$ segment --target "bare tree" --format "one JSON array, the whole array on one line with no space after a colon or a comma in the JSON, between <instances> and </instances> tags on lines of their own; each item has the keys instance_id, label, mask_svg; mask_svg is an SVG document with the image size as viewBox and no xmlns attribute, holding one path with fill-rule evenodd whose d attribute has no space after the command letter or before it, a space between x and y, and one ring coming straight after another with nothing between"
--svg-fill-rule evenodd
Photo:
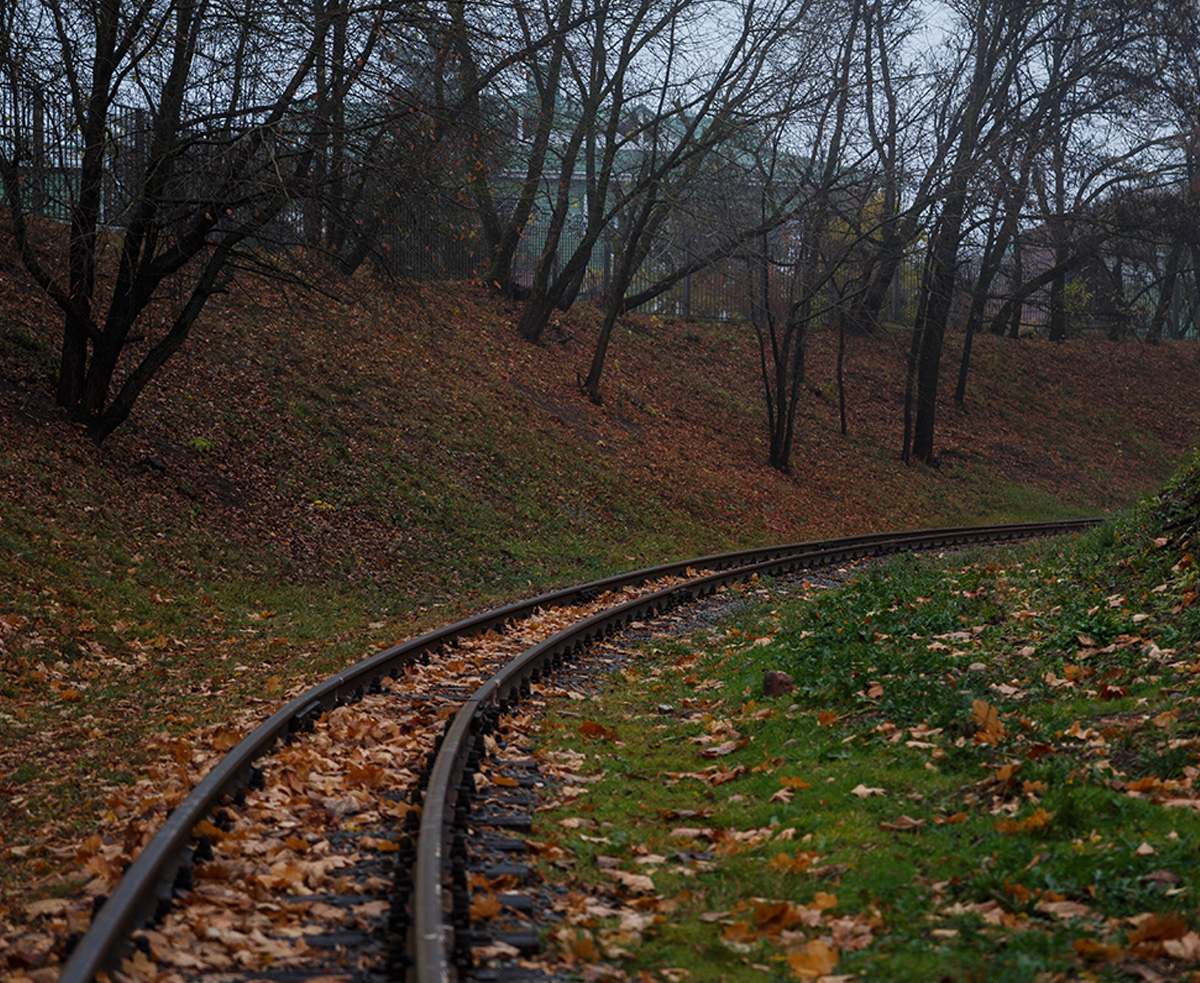
<instances>
[{"instance_id":1,"label":"bare tree","mask_svg":"<svg viewBox=\"0 0 1200 983\"><path fill-rule=\"evenodd\" d=\"M938 195L939 215L929 246L920 308L914 329L902 457L933 464L938 375L965 230L969 227L972 196L990 149L1018 136L1037 145L1032 177L1053 258L1049 267L1035 276L1041 283L1056 284L1051 307L1061 310L1063 276L1087 250L1072 244L1069 198L1081 203L1111 182L1124 180L1127 164L1149 144L1144 141L1108 154L1082 155L1083 120L1095 122L1107 102L1095 80L1108 78L1107 70L1137 28L1120 29L1093 9L1068 0L1033 5L1014 0L996 5L963 7L960 78L946 132L954 134L954 145ZM1017 287L1008 301L1013 304L1037 288L1030 281ZM1067 160L1087 161L1068 176ZM1006 304L998 318L1006 318L1011 308ZM909 416L915 395L915 419Z\"/></svg>"},{"instance_id":2,"label":"bare tree","mask_svg":"<svg viewBox=\"0 0 1200 983\"><path fill-rule=\"evenodd\" d=\"M811 326L843 312L862 293L863 277L851 291L847 279L861 249L882 227L873 220L864 228L863 216L876 198L875 172L870 167L871 144L866 135L864 88L859 80L864 62L870 72L872 46L878 39L872 34L869 4L863 0L813 5L810 18L793 28L796 73L804 79L804 89L792 93L788 117L794 148L785 179L805 189L794 221L781 227L778 252L772 249L770 237L763 237L762 280L753 322L758 342L760 369L768 420L770 466L790 471L800 390L804 377L806 340ZM769 287L772 266L785 272L787 286L782 310L775 308ZM836 24L837 45L829 45L826 24Z\"/></svg>"},{"instance_id":3,"label":"bare tree","mask_svg":"<svg viewBox=\"0 0 1200 983\"><path fill-rule=\"evenodd\" d=\"M63 330L57 395L59 403L100 442L127 418L141 392L185 341L208 300L239 269L250 265L280 271L279 262L261 251L303 219L292 203L312 195L314 170L331 148L330 122L338 123L351 90L381 83L369 70L388 15L383 7L324 2L304 19L289 4L232 0L20 0L9 8L7 41L0 51L0 77L14 127L0 144L0 171L11 224L26 270L63 312ZM46 143L54 143L63 166L51 173L39 158ZM345 145L334 140L332 162L342 178ZM40 216L64 217L64 226Z\"/></svg>"},{"instance_id":4,"label":"bare tree","mask_svg":"<svg viewBox=\"0 0 1200 983\"><path fill-rule=\"evenodd\" d=\"M622 213L652 187L661 184L664 174L688 155L687 140L681 144L674 132L667 137L675 144L670 151L658 146L669 118L679 119L679 130L694 132L704 114L688 113L714 96L699 72L681 77L679 65L691 68L675 56L705 6L682 0L597 0L589 33L568 56L573 106L564 122L564 149L550 208L548 231L518 328L525 339L537 343L555 308L578 289L580 279L593 262L594 251ZM558 247L574 192L580 155L583 159L582 233L565 263L558 263ZM687 82L697 82L698 95L687 91Z\"/></svg>"},{"instance_id":5,"label":"bare tree","mask_svg":"<svg viewBox=\"0 0 1200 983\"><path fill-rule=\"evenodd\" d=\"M593 401L600 401L600 383L611 335L618 318L630 307L629 291L634 277L654 250L669 240L670 230L687 227L702 186L727 158L743 146L743 134L759 129L775 95L775 81L768 67L773 50L786 36L798 5L782 4L774 7L753 0L725 12L736 17L738 26L717 69L700 75L687 65L704 53L687 49L673 33L669 36L656 104L645 115L643 146L638 156L636 175L618 213L614 241L616 261L605 299L605 314L583 388ZM685 65L682 74L672 70L678 61ZM708 254L723 252L719 247Z\"/></svg>"}]
</instances>

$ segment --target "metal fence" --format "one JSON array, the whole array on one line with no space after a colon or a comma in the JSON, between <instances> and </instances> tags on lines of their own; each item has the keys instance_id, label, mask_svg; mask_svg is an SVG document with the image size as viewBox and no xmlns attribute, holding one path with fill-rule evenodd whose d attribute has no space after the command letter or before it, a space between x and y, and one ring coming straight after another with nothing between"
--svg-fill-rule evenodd
<instances>
[{"instance_id":1,"label":"metal fence","mask_svg":"<svg viewBox=\"0 0 1200 983\"><path fill-rule=\"evenodd\" d=\"M399 186L383 175L372 179L360 201L343 216L330 216L320 204L300 198L289 203L248 245L267 250L285 251L319 242L329 221L340 220L356 232L377 222L373 251L378 266L392 275L421 279L470 279L480 276L486 264L486 248L476 217L464 203L431 190ZM0 152L19 163L25 211L56 221L68 221L78 196L83 142L64 101L37 91L15 101L10 90L0 89ZM736 253L678 281L636 309L641 312L685 318L727 320L753 318L761 297L761 259L749 252ZM104 176L101 189L100 222L118 229L127 222L147 168L153 118L144 108L126 107L111 116L106 135ZM662 242L635 275L626 295L637 295L661 282L664 277L693 259L686 234L681 245ZM578 299L599 299L608 293L615 260L611 239L603 237L591 248L579 286ZM919 268L906 262L897 270L888 301L888 312L895 321L911 318L919 288ZM534 221L527 229L514 260L514 281L529 286L545 246L546 229ZM202 192L204 162L182 160L176 198L195 201ZM565 267L584 239L582 227L569 225L558 242L552 275ZM780 267L770 277L771 304L779 312L786 310L787 272ZM1037 300L1028 305L1028 317L1039 318ZM380 218L381 201L390 203L387 215Z\"/></svg>"},{"instance_id":2,"label":"metal fence","mask_svg":"<svg viewBox=\"0 0 1200 983\"><path fill-rule=\"evenodd\" d=\"M9 88L0 89L0 152L17 164L22 184L22 205L27 213L57 221L68 221L79 197L84 141L74 119L69 114L69 101L55 99L52 93L35 89L16 98ZM105 147L105 163L100 193L100 220L103 225L121 227L136 196L135 184L144 172L150 137L151 115L143 108L121 107L108 120ZM0 204L9 205L5 193L0 188Z\"/></svg>"},{"instance_id":3,"label":"metal fence","mask_svg":"<svg viewBox=\"0 0 1200 983\"><path fill-rule=\"evenodd\" d=\"M375 177L360 200L343 216L330 214L321 204L299 198L289 203L246 245L270 251L285 251L321 242L331 221L342 221L356 234L375 223L374 259L390 275L420 279L470 279L480 276L486 264L486 247L476 218L467 206L437 191L397 187L385 176ZM35 92L14 101L11 91L0 89L0 152L18 163L22 182L22 205L25 212L58 222L68 222L79 195L83 140L64 103ZM698 319L748 319L754 315L756 260L745 254L736 254L679 280L637 309L641 312ZM127 223L147 169L153 119L145 108L126 107L111 116L106 135L104 173L101 187L100 224L119 229ZM592 248L579 284L578 299L589 300L606 296L613 275L614 251L611 240L604 236ZM627 293L632 296L652 288L671 272L693 258L688 249L661 244L634 277ZM514 259L514 282L529 286L545 246L546 227L531 222ZM175 196L180 202L201 200L206 162L182 160ZM585 237L578 224L563 231L553 261L552 276L565 267ZM897 279L892 305L899 314L915 291L917 284ZM389 203L387 216L380 216L381 201ZM0 204L8 204L0 188Z\"/></svg>"},{"instance_id":4,"label":"metal fence","mask_svg":"<svg viewBox=\"0 0 1200 983\"><path fill-rule=\"evenodd\" d=\"M743 250L680 279L650 300L635 309L640 312L689 319L732 320L754 318L761 296L761 257ZM688 248L685 235L683 245L663 245L637 271L625 295L632 297L658 286L669 274L694 260L694 252ZM592 247L580 292L581 299L597 299L606 296L613 273L614 253L611 241L604 237ZM919 287L919 268L904 263L896 270L888 300L889 315L898 320L911 313ZM516 282L529 285L545 246L545 230L535 226L527 229L513 266ZM566 230L559 241L552 274L564 267L584 240L580 230ZM788 270L776 266L772 273L769 292L773 309L781 312L787 309Z\"/></svg>"}]
</instances>

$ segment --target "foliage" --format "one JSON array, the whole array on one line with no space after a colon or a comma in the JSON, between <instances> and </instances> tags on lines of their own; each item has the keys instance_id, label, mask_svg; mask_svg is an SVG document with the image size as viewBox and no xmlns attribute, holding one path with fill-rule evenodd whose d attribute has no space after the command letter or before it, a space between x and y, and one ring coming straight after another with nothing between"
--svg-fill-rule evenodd
<instances>
[{"instance_id":1,"label":"foliage","mask_svg":"<svg viewBox=\"0 0 1200 983\"><path fill-rule=\"evenodd\" d=\"M1195 544L1195 538L1200 529L1200 451L1196 451L1178 470L1159 495L1157 515L1163 526L1162 531L1177 537L1177 545Z\"/></svg>"}]
</instances>

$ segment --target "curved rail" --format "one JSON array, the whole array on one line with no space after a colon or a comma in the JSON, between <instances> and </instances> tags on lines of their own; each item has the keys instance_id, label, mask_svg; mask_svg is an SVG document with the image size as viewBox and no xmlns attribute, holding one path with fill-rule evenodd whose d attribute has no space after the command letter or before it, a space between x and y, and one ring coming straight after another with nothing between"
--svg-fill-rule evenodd
<instances>
[{"instance_id":1,"label":"curved rail","mask_svg":"<svg viewBox=\"0 0 1200 983\"><path fill-rule=\"evenodd\" d=\"M469 965L468 924L447 924L446 912L462 911L463 905L446 904L449 818L457 808L459 795L470 797L474 784L464 780L465 767L476 739L487 733L499 711L544 670L593 640L646 615L658 613L683 599L706 595L731 583L875 555L1077 531L1095 523L1096 519L1069 522L932 530L835 540L696 579L638 598L586 619L532 647L482 685L463 706L447 730L431 774L422 808L417 857L413 872L409 950L413 961L409 979L415 983L447 983L457 978L455 970Z\"/></svg>"},{"instance_id":2,"label":"curved rail","mask_svg":"<svg viewBox=\"0 0 1200 983\"><path fill-rule=\"evenodd\" d=\"M59 983L91 983L97 973L115 966L132 932L167 909L178 877L193 865L192 829L212 812L222 797L256 781L254 761L296 732L306 730L322 712L371 692L384 678L462 638L506 626L543 608L588 601L604 592L704 568L721 572L631 601L590 618L535 646L490 679L467 701L446 732L429 776L413 888L410 952L414 961L412 977L422 983L451 980L448 938L443 912L443 842L447 801L468 760L468 739L478 733L478 721L494 716L518 688L566 653L651 611L664 610L687 596L708 594L729 583L873 555L1000 540L1012 540L1079 531L1101 520L1086 519L986 527L963 527L847 537L723 553L646 568L555 591L469 617L386 650L322 681L280 709L228 752L176 808L132 864L101 908L59 975Z\"/></svg>"}]
</instances>

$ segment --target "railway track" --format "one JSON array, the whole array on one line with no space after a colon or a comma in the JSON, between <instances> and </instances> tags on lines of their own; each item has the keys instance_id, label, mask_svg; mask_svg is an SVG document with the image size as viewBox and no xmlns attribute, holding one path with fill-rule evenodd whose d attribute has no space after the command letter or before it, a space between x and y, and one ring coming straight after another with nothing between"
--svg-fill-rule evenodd
<instances>
[{"instance_id":1,"label":"railway track","mask_svg":"<svg viewBox=\"0 0 1200 983\"><path fill-rule=\"evenodd\" d=\"M405 980L416 983L466 979L472 958L466 827L482 761L495 749L498 723L548 674L611 633L735 583L905 551L951 548L1081 531L1099 520L928 530L841 538L708 556L633 572L554 592L480 614L398 645L329 678L285 705L228 752L171 813L97 910L59 975L59 983L89 983L133 954L133 976L154 976L156 960L174 968L175 979L263 979L295 981L332 976ZM520 849L519 841L504 839L504 829L521 829L520 812L493 798L487 822L492 850ZM528 784L509 754L507 787ZM221 914L222 904L242 911L235 924ZM213 957L197 957L192 944Z\"/></svg>"}]
</instances>

